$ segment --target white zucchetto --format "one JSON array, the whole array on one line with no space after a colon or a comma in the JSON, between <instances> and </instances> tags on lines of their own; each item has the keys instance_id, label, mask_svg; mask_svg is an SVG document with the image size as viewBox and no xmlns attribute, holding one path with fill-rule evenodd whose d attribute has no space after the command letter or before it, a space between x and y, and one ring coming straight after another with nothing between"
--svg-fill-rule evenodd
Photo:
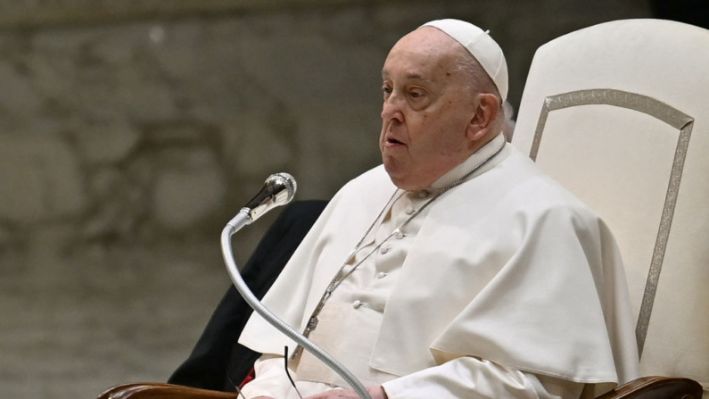
<instances>
[{"instance_id":1,"label":"white zucchetto","mask_svg":"<svg viewBox=\"0 0 709 399\"><path fill-rule=\"evenodd\" d=\"M485 31L474 25L465 21L454 19L442 19L428 22L422 25L437 28L461 44L480 64L490 77L497 88L501 97L502 101L506 100L508 89L508 74L506 61L502 50L495 40Z\"/></svg>"}]
</instances>

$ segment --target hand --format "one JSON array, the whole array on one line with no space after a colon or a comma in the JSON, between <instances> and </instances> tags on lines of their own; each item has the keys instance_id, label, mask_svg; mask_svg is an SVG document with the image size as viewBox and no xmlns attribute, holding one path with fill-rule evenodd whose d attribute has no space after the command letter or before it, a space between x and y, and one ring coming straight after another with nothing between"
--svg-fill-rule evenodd
<instances>
[{"instance_id":1,"label":"hand","mask_svg":"<svg viewBox=\"0 0 709 399\"><path fill-rule=\"evenodd\" d=\"M360 397L355 391L342 389L337 389L328 391L318 394L306 397L305 399L360 399ZM367 390L372 399L389 399L385 392L381 386L377 386L375 387L368 387Z\"/></svg>"}]
</instances>

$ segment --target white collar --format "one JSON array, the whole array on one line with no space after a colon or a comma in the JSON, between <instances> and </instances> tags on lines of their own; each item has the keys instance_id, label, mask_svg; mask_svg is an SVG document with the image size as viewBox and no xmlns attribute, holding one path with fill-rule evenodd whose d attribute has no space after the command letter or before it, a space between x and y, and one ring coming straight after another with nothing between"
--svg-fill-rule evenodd
<instances>
[{"instance_id":1,"label":"white collar","mask_svg":"<svg viewBox=\"0 0 709 399\"><path fill-rule=\"evenodd\" d=\"M499 134L472 154L464 161L447 172L431 184L430 188L434 190L439 190L449 186L463 179L472 172L499 152L505 144L504 134Z\"/></svg>"}]
</instances>

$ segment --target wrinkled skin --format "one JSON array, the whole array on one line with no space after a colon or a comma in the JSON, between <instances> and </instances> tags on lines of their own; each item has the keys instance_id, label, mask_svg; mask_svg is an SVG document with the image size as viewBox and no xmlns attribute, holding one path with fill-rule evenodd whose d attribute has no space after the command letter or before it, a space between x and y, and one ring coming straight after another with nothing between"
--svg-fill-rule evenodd
<instances>
[{"instance_id":1,"label":"wrinkled skin","mask_svg":"<svg viewBox=\"0 0 709 399\"><path fill-rule=\"evenodd\" d=\"M385 168L395 186L407 190L417 190L427 188L438 178L462 162L496 134L490 127L499 110L499 99L492 94L476 92L471 86L470 77L459 66L460 57L471 57L462 46L440 30L430 27L424 27L410 33L399 40L391 50L385 62L382 72L383 105L381 114L382 126L379 143Z\"/></svg>"}]
</instances>

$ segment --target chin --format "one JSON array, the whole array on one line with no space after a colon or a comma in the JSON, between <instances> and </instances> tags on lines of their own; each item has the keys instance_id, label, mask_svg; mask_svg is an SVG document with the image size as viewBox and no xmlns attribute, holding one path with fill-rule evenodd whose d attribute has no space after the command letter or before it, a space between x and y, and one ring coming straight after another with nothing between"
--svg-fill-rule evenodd
<instances>
[{"instance_id":1,"label":"chin","mask_svg":"<svg viewBox=\"0 0 709 399\"><path fill-rule=\"evenodd\" d=\"M397 168L396 168L385 160L383 164L385 169L390 178L393 184L399 188L406 189L402 186L406 179L402 177L400 171L397 171Z\"/></svg>"},{"instance_id":2,"label":"chin","mask_svg":"<svg viewBox=\"0 0 709 399\"><path fill-rule=\"evenodd\" d=\"M411 173L398 165L393 159L384 157L383 162L384 167L392 182L396 186L400 189L408 191L414 191L423 188L423 186L413 179Z\"/></svg>"},{"instance_id":3,"label":"chin","mask_svg":"<svg viewBox=\"0 0 709 399\"><path fill-rule=\"evenodd\" d=\"M385 164L385 168L393 184L400 189L407 191L414 191L419 189L420 187L412 182L404 176L398 175L394 173L387 169Z\"/></svg>"}]
</instances>

